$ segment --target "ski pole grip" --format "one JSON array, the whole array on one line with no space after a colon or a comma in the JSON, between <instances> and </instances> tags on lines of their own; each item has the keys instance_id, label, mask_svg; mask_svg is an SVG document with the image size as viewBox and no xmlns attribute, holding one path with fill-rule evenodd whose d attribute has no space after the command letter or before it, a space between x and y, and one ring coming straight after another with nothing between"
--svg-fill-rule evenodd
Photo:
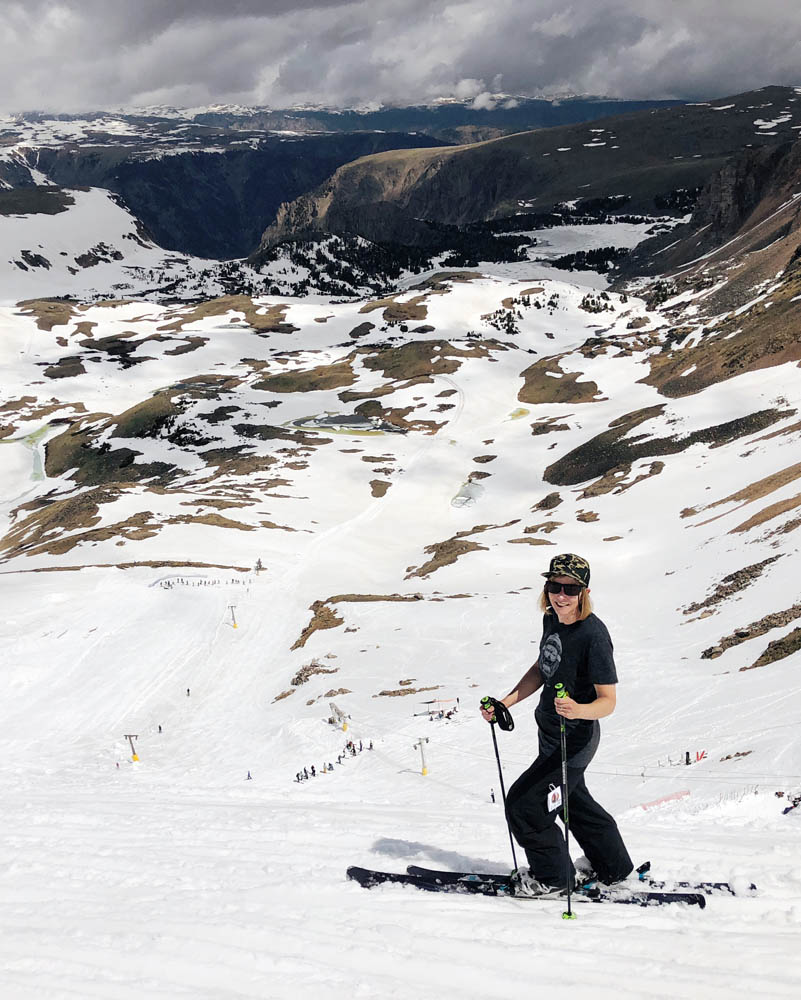
<instances>
[{"instance_id":1,"label":"ski pole grip","mask_svg":"<svg viewBox=\"0 0 801 1000\"><path fill-rule=\"evenodd\" d=\"M556 696L558 698L565 698L569 697L568 692L562 683L555 684Z\"/></svg>"},{"instance_id":2,"label":"ski pole grip","mask_svg":"<svg viewBox=\"0 0 801 1000\"><path fill-rule=\"evenodd\" d=\"M514 722L508 708L501 701L485 695L481 700L481 708L488 712L493 712L493 717L490 721L497 724L503 731L512 731L514 728Z\"/></svg>"}]
</instances>

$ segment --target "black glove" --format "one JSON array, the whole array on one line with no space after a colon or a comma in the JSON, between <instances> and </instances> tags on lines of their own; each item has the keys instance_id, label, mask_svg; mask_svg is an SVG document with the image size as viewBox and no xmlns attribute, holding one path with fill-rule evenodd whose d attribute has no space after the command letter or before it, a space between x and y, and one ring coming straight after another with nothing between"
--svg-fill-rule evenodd
<instances>
[{"instance_id":1,"label":"black glove","mask_svg":"<svg viewBox=\"0 0 801 1000\"><path fill-rule=\"evenodd\" d=\"M514 722L509 710L501 701L485 695L481 700L481 708L494 713L491 721L493 724L497 722L500 728L505 731L512 731L514 728Z\"/></svg>"}]
</instances>

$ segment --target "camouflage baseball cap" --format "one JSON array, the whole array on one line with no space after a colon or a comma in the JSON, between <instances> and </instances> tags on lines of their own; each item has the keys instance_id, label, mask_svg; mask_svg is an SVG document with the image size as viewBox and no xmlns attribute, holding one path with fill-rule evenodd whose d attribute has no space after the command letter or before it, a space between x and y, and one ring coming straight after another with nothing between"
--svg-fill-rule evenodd
<instances>
[{"instance_id":1,"label":"camouflage baseball cap","mask_svg":"<svg viewBox=\"0 0 801 1000\"><path fill-rule=\"evenodd\" d=\"M573 553L563 553L553 557L550 562L549 572L541 574L547 578L558 576L570 576L587 588L590 584L590 567L588 561Z\"/></svg>"}]
</instances>

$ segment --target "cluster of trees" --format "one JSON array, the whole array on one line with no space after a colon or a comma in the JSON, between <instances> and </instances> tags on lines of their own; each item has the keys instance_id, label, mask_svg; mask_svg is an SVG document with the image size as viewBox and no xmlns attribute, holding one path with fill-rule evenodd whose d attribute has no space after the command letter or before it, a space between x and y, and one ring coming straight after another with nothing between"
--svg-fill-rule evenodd
<instances>
[{"instance_id":1,"label":"cluster of trees","mask_svg":"<svg viewBox=\"0 0 801 1000\"><path fill-rule=\"evenodd\" d=\"M591 270L604 273L615 268L620 260L628 255L630 251L628 249L611 246L606 247L564 255L550 262L556 267L567 271L580 270Z\"/></svg>"}]
</instances>

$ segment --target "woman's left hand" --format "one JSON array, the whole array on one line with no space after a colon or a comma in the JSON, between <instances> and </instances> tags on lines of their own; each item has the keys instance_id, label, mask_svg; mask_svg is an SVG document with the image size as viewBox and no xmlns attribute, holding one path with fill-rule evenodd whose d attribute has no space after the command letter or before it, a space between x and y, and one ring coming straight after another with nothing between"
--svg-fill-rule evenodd
<instances>
[{"instance_id":1,"label":"woman's left hand","mask_svg":"<svg viewBox=\"0 0 801 1000\"><path fill-rule=\"evenodd\" d=\"M554 701L557 714L568 719L577 719L581 718L581 705L571 698L566 697L564 698L555 698Z\"/></svg>"}]
</instances>

